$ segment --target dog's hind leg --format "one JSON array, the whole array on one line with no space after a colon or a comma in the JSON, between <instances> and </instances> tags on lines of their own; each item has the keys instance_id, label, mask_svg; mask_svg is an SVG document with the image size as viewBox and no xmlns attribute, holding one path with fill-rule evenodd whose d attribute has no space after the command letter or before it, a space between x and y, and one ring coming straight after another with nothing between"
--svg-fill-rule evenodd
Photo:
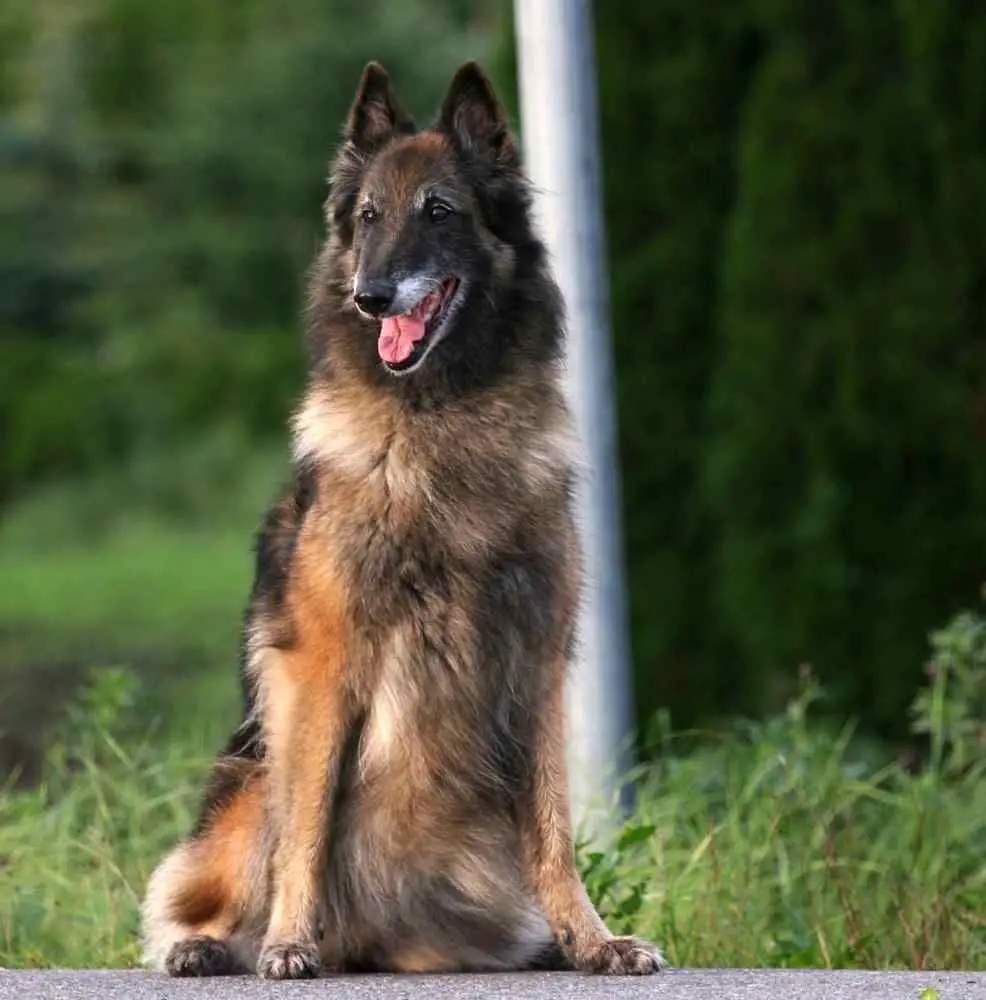
<instances>
[{"instance_id":1,"label":"dog's hind leg","mask_svg":"<svg viewBox=\"0 0 986 1000\"><path fill-rule=\"evenodd\" d=\"M150 879L143 909L143 948L145 964L174 976L209 976L251 971L255 965L267 903L268 837L265 828L265 778L258 764L252 763L243 783L211 811L207 823L162 860Z\"/></svg>"}]
</instances>

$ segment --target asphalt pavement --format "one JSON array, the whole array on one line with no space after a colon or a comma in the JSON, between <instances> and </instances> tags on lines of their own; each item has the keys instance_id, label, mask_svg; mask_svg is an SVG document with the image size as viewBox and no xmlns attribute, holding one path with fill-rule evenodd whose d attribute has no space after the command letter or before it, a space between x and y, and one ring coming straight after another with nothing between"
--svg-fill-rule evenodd
<instances>
[{"instance_id":1,"label":"asphalt pavement","mask_svg":"<svg viewBox=\"0 0 986 1000\"><path fill-rule=\"evenodd\" d=\"M491 1000L595 1000L650 998L665 1000L931 1000L986 1000L986 973L946 972L908 973L796 970L675 970L644 978L592 977L569 973L541 973L485 975L339 976L289 983L268 983L251 976L177 981L158 974L133 971L0 971L0 1000L219 1000L268 1000L272 998L315 1000L451 1000L476 997ZM936 993L924 993L930 986Z\"/></svg>"}]
</instances>

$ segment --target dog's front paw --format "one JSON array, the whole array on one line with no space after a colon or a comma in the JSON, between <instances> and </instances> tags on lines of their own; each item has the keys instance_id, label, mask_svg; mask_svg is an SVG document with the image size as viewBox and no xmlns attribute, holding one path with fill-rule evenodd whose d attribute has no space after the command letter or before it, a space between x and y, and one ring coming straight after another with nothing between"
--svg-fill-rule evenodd
<instances>
[{"instance_id":1,"label":"dog's front paw","mask_svg":"<svg viewBox=\"0 0 986 1000\"><path fill-rule=\"evenodd\" d=\"M264 947L258 960L257 971L260 977L270 980L309 979L317 977L321 969L321 962L318 949L315 945L295 942L269 944Z\"/></svg>"},{"instance_id":2,"label":"dog's front paw","mask_svg":"<svg viewBox=\"0 0 986 1000\"><path fill-rule=\"evenodd\" d=\"M605 975L649 975L665 968L667 964L657 947L640 939L628 936L605 939L576 957L575 963L578 970L586 973Z\"/></svg>"},{"instance_id":3,"label":"dog's front paw","mask_svg":"<svg viewBox=\"0 0 986 1000\"><path fill-rule=\"evenodd\" d=\"M172 977L200 977L224 975L231 973L233 964L230 950L224 942L205 936L196 936L174 943L165 960L165 971Z\"/></svg>"}]
</instances>

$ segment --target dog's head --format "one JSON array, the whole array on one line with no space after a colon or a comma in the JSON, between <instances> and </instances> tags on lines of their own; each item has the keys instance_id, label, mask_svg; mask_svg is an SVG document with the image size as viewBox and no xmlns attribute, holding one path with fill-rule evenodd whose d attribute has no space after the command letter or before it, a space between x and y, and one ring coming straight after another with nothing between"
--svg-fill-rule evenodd
<instances>
[{"instance_id":1,"label":"dog's head","mask_svg":"<svg viewBox=\"0 0 986 1000\"><path fill-rule=\"evenodd\" d=\"M374 62L366 67L345 126L343 144L333 168L327 211L334 278L344 295L339 305L360 318L347 344L339 347L389 377L412 376L418 381L453 374L474 381L502 366L518 335L510 330L519 307L517 299L530 292L525 275L541 274L543 250L532 233L529 216L530 198L517 144L504 111L483 71L474 63L465 64L456 72L432 129L420 132L402 109L385 70Z\"/></svg>"}]
</instances>

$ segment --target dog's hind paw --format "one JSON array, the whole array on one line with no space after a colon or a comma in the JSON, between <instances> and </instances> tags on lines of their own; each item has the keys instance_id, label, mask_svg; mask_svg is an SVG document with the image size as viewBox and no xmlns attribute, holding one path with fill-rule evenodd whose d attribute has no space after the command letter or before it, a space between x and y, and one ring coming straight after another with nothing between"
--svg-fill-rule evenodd
<instances>
[{"instance_id":1,"label":"dog's hind paw","mask_svg":"<svg viewBox=\"0 0 986 1000\"><path fill-rule=\"evenodd\" d=\"M278 943L265 946L258 961L257 970L259 977L270 980L288 980L316 978L321 970L321 962L318 950L314 945L298 943Z\"/></svg>"},{"instance_id":2,"label":"dog's hind paw","mask_svg":"<svg viewBox=\"0 0 986 1000\"><path fill-rule=\"evenodd\" d=\"M576 963L578 969L583 972L602 975L649 975L667 967L667 963L656 946L635 937L614 937L601 942L578 959Z\"/></svg>"},{"instance_id":3,"label":"dog's hind paw","mask_svg":"<svg viewBox=\"0 0 986 1000\"><path fill-rule=\"evenodd\" d=\"M174 977L200 977L226 975L233 971L232 955L228 946L222 941L206 936L194 936L178 942L172 946L165 960L165 972Z\"/></svg>"}]
</instances>

